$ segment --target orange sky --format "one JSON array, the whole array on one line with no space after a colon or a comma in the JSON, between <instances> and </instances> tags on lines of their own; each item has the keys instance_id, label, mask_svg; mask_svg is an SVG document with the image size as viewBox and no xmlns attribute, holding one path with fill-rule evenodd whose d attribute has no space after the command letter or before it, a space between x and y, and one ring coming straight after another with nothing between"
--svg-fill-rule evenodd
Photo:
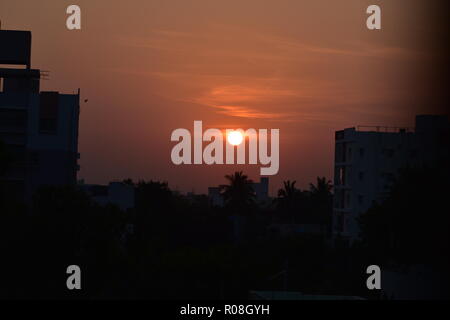
<instances>
[{"instance_id":1,"label":"orange sky","mask_svg":"<svg viewBox=\"0 0 450 320\"><path fill-rule=\"evenodd\" d=\"M223 175L237 169L244 170L254 179L259 179L259 166L174 166L170 159L170 133L177 128L192 128L194 120L202 120L204 127L229 128L280 128L280 172L270 180L274 193L284 179L298 180L298 185L304 187L318 175L332 178L335 130L360 125L414 126L414 114L434 112L429 103L430 91L426 83L433 75L429 68L437 52L429 45L435 30L430 28L427 1L308 0L253 0L201 1L197 0L61 1L1 0L0 17L3 29L31 30L33 35L32 67L50 71L50 80L42 82L42 90L58 90L69 93L81 88L82 98L90 100L81 106L79 147L81 155L79 177L90 183L103 183L122 178L168 180L171 187L184 191L205 192L207 186L224 183ZM382 31L368 31L365 25L366 9L369 4L379 4L382 8ZM77 3L82 9L82 31L70 31L65 28L66 6Z\"/></svg>"}]
</instances>

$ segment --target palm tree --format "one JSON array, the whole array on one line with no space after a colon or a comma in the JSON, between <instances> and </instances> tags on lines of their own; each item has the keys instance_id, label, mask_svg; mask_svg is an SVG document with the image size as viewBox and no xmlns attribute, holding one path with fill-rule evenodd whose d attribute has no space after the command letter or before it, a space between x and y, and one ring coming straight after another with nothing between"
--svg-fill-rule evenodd
<instances>
[{"instance_id":1,"label":"palm tree","mask_svg":"<svg viewBox=\"0 0 450 320\"><path fill-rule=\"evenodd\" d=\"M310 190L313 195L317 195L321 197L325 198L331 195L332 185L330 180L328 180L324 177L320 178L321 177L317 177L317 185L312 185L314 184L310 183Z\"/></svg>"},{"instance_id":2,"label":"palm tree","mask_svg":"<svg viewBox=\"0 0 450 320\"><path fill-rule=\"evenodd\" d=\"M310 191L313 208L315 208L315 213L317 221L324 227L328 226L329 229L331 225L332 205L332 192L331 194L332 186L331 181L326 179L325 177L317 177L317 185L310 184Z\"/></svg>"},{"instance_id":3,"label":"palm tree","mask_svg":"<svg viewBox=\"0 0 450 320\"><path fill-rule=\"evenodd\" d=\"M298 196L301 191L295 187L296 182L295 180L291 182L290 180L286 180L288 181L283 181L283 188L279 189L278 192L278 197L276 200L278 206L284 208L291 208Z\"/></svg>"},{"instance_id":4,"label":"palm tree","mask_svg":"<svg viewBox=\"0 0 450 320\"><path fill-rule=\"evenodd\" d=\"M296 182L295 180L291 182L292 181L288 180L283 182L283 188L278 190L278 197L284 199L285 199L289 202L291 202L293 200L300 190L298 190L295 186Z\"/></svg>"},{"instance_id":5,"label":"palm tree","mask_svg":"<svg viewBox=\"0 0 450 320\"><path fill-rule=\"evenodd\" d=\"M249 179L247 175L244 175L242 171L238 171L231 175L226 175L225 177L229 182L229 184L222 186L222 195L225 201L225 204L234 210L238 212L243 211L247 209L254 203L255 193L252 186L253 182Z\"/></svg>"},{"instance_id":6,"label":"palm tree","mask_svg":"<svg viewBox=\"0 0 450 320\"><path fill-rule=\"evenodd\" d=\"M283 188L278 190L278 197L275 201L279 210L288 212L291 218L291 222L294 222L294 213L296 210L299 199L300 199L301 191L295 187L296 181L286 180L288 181L283 181Z\"/></svg>"}]
</instances>

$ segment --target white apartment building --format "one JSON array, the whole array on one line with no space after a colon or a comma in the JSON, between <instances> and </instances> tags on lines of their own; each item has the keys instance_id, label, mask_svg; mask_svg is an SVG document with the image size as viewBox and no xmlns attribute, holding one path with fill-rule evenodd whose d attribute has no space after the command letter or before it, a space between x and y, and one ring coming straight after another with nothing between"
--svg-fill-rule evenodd
<instances>
[{"instance_id":1,"label":"white apartment building","mask_svg":"<svg viewBox=\"0 0 450 320\"><path fill-rule=\"evenodd\" d=\"M333 234L343 236L351 240L357 239L359 232L357 217L368 210L374 202L383 200L389 190L391 184L402 167L411 166L434 166L440 161L444 161L449 159L447 142L450 125L446 116L421 115L416 117L416 130L409 128L375 127L365 127L349 128L335 132L334 196L333 213Z\"/></svg>"}]
</instances>

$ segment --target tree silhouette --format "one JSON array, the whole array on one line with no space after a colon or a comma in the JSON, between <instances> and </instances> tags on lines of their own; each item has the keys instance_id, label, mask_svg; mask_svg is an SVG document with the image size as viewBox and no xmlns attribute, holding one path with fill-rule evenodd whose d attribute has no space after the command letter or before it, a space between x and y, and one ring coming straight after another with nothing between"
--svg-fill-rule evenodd
<instances>
[{"instance_id":1,"label":"tree silhouette","mask_svg":"<svg viewBox=\"0 0 450 320\"><path fill-rule=\"evenodd\" d=\"M249 208L254 204L255 193L252 187L252 182L242 171L238 171L231 175L226 175L225 177L229 182L229 184L222 187L222 195L225 201L226 206L233 210L237 213L240 213Z\"/></svg>"},{"instance_id":2,"label":"tree silhouette","mask_svg":"<svg viewBox=\"0 0 450 320\"><path fill-rule=\"evenodd\" d=\"M321 198L327 198L331 194L332 186L331 181L326 179L325 177L317 177L317 184L315 185L311 183L310 184L310 190L313 195L317 195Z\"/></svg>"},{"instance_id":3,"label":"tree silhouette","mask_svg":"<svg viewBox=\"0 0 450 320\"><path fill-rule=\"evenodd\" d=\"M450 236L448 231L450 227L450 218L448 214L450 207L448 199L450 172L447 168L405 168L400 171L394 183L390 188L386 198L382 203L374 203L370 209L358 218L361 231L360 236L363 245L367 247L382 260L394 260L401 264L434 263L441 265L450 265L450 260L445 252L449 252Z\"/></svg>"},{"instance_id":4,"label":"tree silhouette","mask_svg":"<svg viewBox=\"0 0 450 320\"><path fill-rule=\"evenodd\" d=\"M326 179L326 177L317 177L316 185L310 184L311 207L313 208L313 218L314 222L319 224L323 226L323 227L328 226L328 232L332 231L331 230L332 208L332 192L331 194L332 186L331 181Z\"/></svg>"},{"instance_id":5,"label":"tree silhouette","mask_svg":"<svg viewBox=\"0 0 450 320\"><path fill-rule=\"evenodd\" d=\"M288 202L292 202L298 194L300 190L295 187L296 182L295 180L291 182L290 180L286 180L288 181L283 181L283 188L278 190L278 197L287 200Z\"/></svg>"},{"instance_id":6,"label":"tree silhouette","mask_svg":"<svg viewBox=\"0 0 450 320\"><path fill-rule=\"evenodd\" d=\"M278 210L281 211L283 215L288 215L292 223L294 223L295 214L299 208L299 204L302 193L301 191L295 187L296 181L286 180L288 181L283 181L283 188L278 190L278 196L275 200L276 205Z\"/></svg>"},{"instance_id":7,"label":"tree silhouette","mask_svg":"<svg viewBox=\"0 0 450 320\"><path fill-rule=\"evenodd\" d=\"M324 177L317 177L316 185L310 184L310 191L302 191L295 187L296 181L292 181L288 180L283 182L283 188L278 190L278 196L275 200L276 207L282 220L286 222L293 223L318 224L330 227L331 225L332 203L332 196L331 191L332 187L331 182Z\"/></svg>"}]
</instances>

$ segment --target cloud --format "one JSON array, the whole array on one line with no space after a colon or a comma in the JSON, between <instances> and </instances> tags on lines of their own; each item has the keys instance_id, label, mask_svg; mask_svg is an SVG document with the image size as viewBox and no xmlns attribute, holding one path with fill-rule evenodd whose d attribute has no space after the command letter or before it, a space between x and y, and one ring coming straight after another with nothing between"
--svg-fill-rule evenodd
<instances>
[{"instance_id":1,"label":"cloud","mask_svg":"<svg viewBox=\"0 0 450 320\"><path fill-rule=\"evenodd\" d=\"M219 106L215 106L215 108L219 109L218 113L224 114L229 116L245 118L260 119L271 119L273 120L285 118L289 116L289 114L285 113L264 112L260 110L250 108L241 106L225 106L221 105Z\"/></svg>"},{"instance_id":2,"label":"cloud","mask_svg":"<svg viewBox=\"0 0 450 320\"><path fill-rule=\"evenodd\" d=\"M390 95L391 90L384 78L377 78L372 72L375 66L392 66L407 61L414 63L428 57L425 53L404 48L373 44L359 41L344 41L333 44L329 41L322 41L320 45L290 36L264 32L236 26L212 24L200 30L177 30L155 29L150 31L146 37L135 37L118 39L120 44L149 50L152 60L148 62L148 67L133 71L124 69L120 72L132 74L137 73L152 78L152 83L158 82L164 83L165 96L175 100L208 106L213 113L239 118L281 121L324 121L363 107ZM361 76L364 69L373 74L371 78Z\"/></svg>"}]
</instances>

